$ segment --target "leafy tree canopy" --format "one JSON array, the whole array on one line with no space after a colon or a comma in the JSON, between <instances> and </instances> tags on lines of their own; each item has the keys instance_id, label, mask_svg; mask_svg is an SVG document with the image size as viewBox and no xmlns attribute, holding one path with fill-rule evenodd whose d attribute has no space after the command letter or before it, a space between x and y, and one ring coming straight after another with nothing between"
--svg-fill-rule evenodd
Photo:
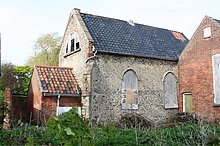
<instances>
[{"instance_id":1,"label":"leafy tree canopy","mask_svg":"<svg viewBox=\"0 0 220 146\"><path fill-rule=\"evenodd\" d=\"M7 87L11 88L11 91L12 89L14 93L25 94L27 94L28 88L30 82L31 72L32 69L28 66L16 66L11 63L3 63L1 67L0 87L1 92L2 91Z\"/></svg>"},{"instance_id":2,"label":"leafy tree canopy","mask_svg":"<svg viewBox=\"0 0 220 146\"><path fill-rule=\"evenodd\" d=\"M32 56L28 59L27 64L28 66L32 67L36 64L40 65L57 66L59 61L59 53L61 45L61 37L56 33L48 33L50 34L45 34L39 37L36 41L34 45L34 49L35 55Z\"/></svg>"}]
</instances>

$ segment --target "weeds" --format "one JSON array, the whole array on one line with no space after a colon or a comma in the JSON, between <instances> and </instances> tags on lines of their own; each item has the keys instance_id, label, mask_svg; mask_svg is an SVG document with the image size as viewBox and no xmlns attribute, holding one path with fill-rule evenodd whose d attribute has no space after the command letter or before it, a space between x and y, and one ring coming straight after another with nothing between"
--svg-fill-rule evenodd
<instances>
[{"instance_id":1,"label":"weeds","mask_svg":"<svg viewBox=\"0 0 220 146\"><path fill-rule=\"evenodd\" d=\"M205 123L197 122L199 123L190 123L174 125L171 127L156 129L145 129L123 128L119 128L113 125L99 126L95 126L90 129L87 122L83 122L81 118L77 115L75 111L72 111L52 119L48 122L47 127L31 127L27 124L17 124L18 127L6 130L0 129L0 145L27 145L25 146L33 145L75 145L88 146L90 145L101 146L152 146L156 145L163 146L179 146L216 145L220 145L220 127L217 125Z\"/></svg>"}]
</instances>

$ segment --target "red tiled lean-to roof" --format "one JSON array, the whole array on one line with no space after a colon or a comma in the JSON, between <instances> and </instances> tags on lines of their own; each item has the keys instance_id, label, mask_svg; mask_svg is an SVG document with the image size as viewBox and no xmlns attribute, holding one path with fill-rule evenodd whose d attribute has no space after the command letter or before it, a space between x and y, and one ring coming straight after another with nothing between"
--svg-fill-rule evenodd
<instances>
[{"instance_id":1,"label":"red tiled lean-to roof","mask_svg":"<svg viewBox=\"0 0 220 146\"><path fill-rule=\"evenodd\" d=\"M55 94L80 94L80 92L81 92L77 82L76 78L73 73L73 69L71 68L64 67L46 66L35 65L35 70L36 70L40 86L41 92Z\"/></svg>"}]
</instances>

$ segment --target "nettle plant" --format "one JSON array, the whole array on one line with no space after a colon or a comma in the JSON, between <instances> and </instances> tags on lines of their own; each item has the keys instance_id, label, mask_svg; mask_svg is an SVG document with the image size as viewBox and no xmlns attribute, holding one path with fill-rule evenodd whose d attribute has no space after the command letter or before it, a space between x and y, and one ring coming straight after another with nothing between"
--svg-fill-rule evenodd
<instances>
[{"instance_id":1,"label":"nettle plant","mask_svg":"<svg viewBox=\"0 0 220 146\"><path fill-rule=\"evenodd\" d=\"M93 139L90 128L89 127L89 123L85 121L83 121L81 117L78 114L76 110L77 109L71 109L70 111L59 116L58 117L54 117L49 120L47 124L48 128L46 134L46 135L50 137L51 141L56 145L83 145L92 146L93 144Z\"/></svg>"}]
</instances>

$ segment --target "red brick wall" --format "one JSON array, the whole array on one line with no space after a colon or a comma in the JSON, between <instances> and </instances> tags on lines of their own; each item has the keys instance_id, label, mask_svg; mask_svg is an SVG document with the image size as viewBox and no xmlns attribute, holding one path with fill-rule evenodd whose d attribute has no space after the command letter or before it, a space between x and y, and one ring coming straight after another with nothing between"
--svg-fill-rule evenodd
<instances>
[{"instance_id":1,"label":"red brick wall","mask_svg":"<svg viewBox=\"0 0 220 146\"><path fill-rule=\"evenodd\" d=\"M93 43L91 42L89 42L88 51L87 58L89 58L93 56Z\"/></svg>"},{"instance_id":2,"label":"red brick wall","mask_svg":"<svg viewBox=\"0 0 220 146\"><path fill-rule=\"evenodd\" d=\"M51 116L55 116L56 114L57 101L57 97L56 96L50 97L44 97L40 90L39 84L37 78L35 70L32 75L31 82L28 93L27 98L28 110L29 116L33 116L32 117L33 122L37 122L37 123L41 122L42 124L46 123ZM69 97L62 97L61 95L60 100L60 106L64 106L71 107L80 106L81 104L81 98Z\"/></svg>"},{"instance_id":3,"label":"red brick wall","mask_svg":"<svg viewBox=\"0 0 220 146\"><path fill-rule=\"evenodd\" d=\"M31 116L32 120L37 121L39 121L39 118L38 117L40 113L41 108L41 104L42 92L41 94L40 89L36 74L36 70L35 69L32 75L31 82L30 84L28 93L27 98L28 109L29 117Z\"/></svg>"},{"instance_id":4,"label":"red brick wall","mask_svg":"<svg viewBox=\"0 0 220 146\"><path fill-rule=\"evenodd\" d=\"M27 115L27 97L23 95L18 95L18 94L16 95L12 95L12 109L11 109L14 116L14 118L20 119L21 117L24 121L25 120L28 118Z\"/></svg>"},{"instance_id":5,"label":"red brick wall","mask_svg":"<svg viewBox=\"0 0 220 146\"><path fill-rule=\"evenodd\" d=\"M6 88L5 91L5 101L8 105L11 109L12 103L12 98L11 89L10 88Z\"/></svg>"},{"instance_id":6,"label":"red brick wall","mask_svg":"<svg viewBox=\"0 0 220 146\"><path fill-rule=\"evenodd\" d=\"M44 97L41 99L43 100L42 103L41 118L41 121L42 123L46 123L50 117L55 116L56 116L57 99L57 97Z\"/></svg>"},{"instance_id":7,"label":"red brick wall","mask_svg":"<svg viewBox=\"0 0 220 146\"><path fill-rule=\"evenodd\" d=\"M191 39L189 43L184 50L180 57L179 64L178 72L179 80L179 110L182 111L183 109L183 92L191 92L193 100L192 99L193 105L193 112L200 116L214 118L212 117L220 116L220 107L214 107L213 77L212 72L212 55L220 53L220 33L219 28L211 18L205 17L202 22L199 26ZM211 27L211 38L204 39L203 34L203 29L206 27Z\"/></svg>"},{"instance_id":8,"label":"red brick wall","mask_svg":"<svg viewBox=\"0 0 220 146\"><path fill-rule=\"evenodd\" d=\"M43 97L42 100L42 104L41 117L41 121L42 123L46 123L50 117L55 116L56 116L57 101L57 97L55 96L51 97ZM62 97L61 95L60 100L60 105L58 106L65 107L77 107L81 105L81 98L69 97Z\"/></svg>"}]
</instances>

